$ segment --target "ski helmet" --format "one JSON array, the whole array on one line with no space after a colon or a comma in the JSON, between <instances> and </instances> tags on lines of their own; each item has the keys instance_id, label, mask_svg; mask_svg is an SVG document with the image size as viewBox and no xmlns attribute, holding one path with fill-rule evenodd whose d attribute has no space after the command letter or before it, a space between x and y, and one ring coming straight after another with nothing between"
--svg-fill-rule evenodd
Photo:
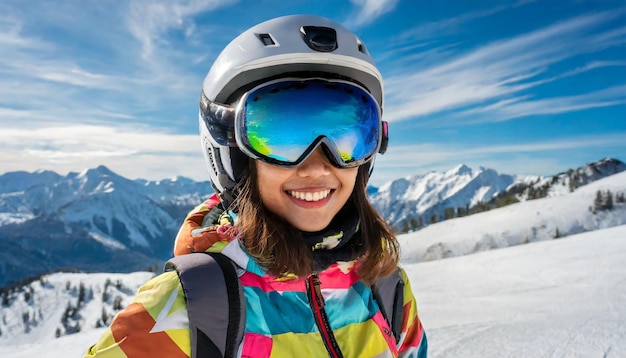
<instances>
[{"instance_id":1,"label":"ski helmet","mask_svg":"<svg viewBox=\"0 0 626 358\"><path fill-rule=\"evenodd\" d=\"M199 121L201 137L201 143L211 182L218 195L227 204L235 200L234 188L241 178L249 158L235 146L224 145L212 135L203 117L211 108L213 104L230 105L234 103L248 90L263 83L282 78L290 77L338 79L355 83L366 89L377 102L381 112L383 107L383 87L381 75L362 41L353 33L338 23L323 17L308 15L292 15L272 19L254 26L242 33L228 44L218 56L204 80L201 95ZM217 110L210 114L218 117L225 115Z\"/></svg>"}]
</instances>

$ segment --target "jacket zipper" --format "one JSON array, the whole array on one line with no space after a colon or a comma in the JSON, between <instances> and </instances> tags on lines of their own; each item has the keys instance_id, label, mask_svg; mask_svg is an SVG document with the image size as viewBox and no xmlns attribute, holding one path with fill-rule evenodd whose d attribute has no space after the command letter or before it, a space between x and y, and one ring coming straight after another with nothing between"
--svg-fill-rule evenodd
<instances>
[{"instance_id":1,"label":"jacket zipper","mask_svg":"<svg viewBox=\"0 0 626 358\"><path fill-rule=\"evenodd\" d=\"M331 358L344 358L336 341L325 310L325 303L321 291L319 278L317 274L313 274L306 279L307 293L314 318L314 319L321 335L322 340Z\"/></svg>"}]
</instances>

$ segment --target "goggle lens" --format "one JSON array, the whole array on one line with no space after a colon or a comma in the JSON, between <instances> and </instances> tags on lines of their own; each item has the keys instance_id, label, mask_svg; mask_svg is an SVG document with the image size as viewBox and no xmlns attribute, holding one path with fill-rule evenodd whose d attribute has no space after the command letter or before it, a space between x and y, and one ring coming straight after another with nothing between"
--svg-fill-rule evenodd
<instances>
[{"instance_id":1,"label":"goggle lens","mask_svg":"<svg viewBox=\"0 0 626 358\"><path fill-rule=\"evenodd\" d=\"M296 165L302 162L320 143L324 143L338 165L344 167L359 165L373 156L378 149L381 136L381 124L378 105L371 95L361 88L348 83L317 80L291 80L272 83L256 88L246 94L238 109L237 126L237 141L244 151L258 158L281 165Z\"/></svg>"}]
</instances>

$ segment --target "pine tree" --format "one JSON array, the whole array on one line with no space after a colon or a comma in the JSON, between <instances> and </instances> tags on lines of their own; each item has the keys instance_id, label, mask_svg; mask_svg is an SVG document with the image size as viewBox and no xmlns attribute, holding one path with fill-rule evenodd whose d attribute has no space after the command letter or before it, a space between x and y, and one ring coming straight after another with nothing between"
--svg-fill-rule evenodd
<instances>
[{"instance_id":1,"label":"pine tree","mask_svg":"<svg viewBox=\"0 0 626 358\"><path fill-rule=\"evenodd\" d=\"M455 209L456 208L449 207L444 209L444 220L448 220L453 218L456 216Z\"/></svg>"},{"instance_id":2,"label":"pine tree","mask_svg":"<svg viewBox=\"0 0 626 358\"><path fill-rule=\"evenodd\" d=\"M103 325L106 325L108 323L109 317L108 313L107 313L105 308L103 307L102 306L101 320Z\"/></svg>"},{"instance_id":3,"label":"pine tree","mask_svg":"<svg viewBox=\"0 0 626 358\"><path fill-rule=\"evenodd\" d=\"M599 189L596 193L596 196L594 200L593 208L593 212L596 213L598 211L602 210L603 204L603 196L601 191Z\"/></svg>"},{"instance_id":4,"label":"pine tree","mask_svg":"<svg viewBox=\"0 0 626 358\"><path fill-rule=\"evenodd\" d=\"M114 300L113 307L113 309L117 311L122 309L122 297L120 296L116 296Z\"/></svg>"},{"instance_id":5,"label":"pine tree","mask_svg":"<svg viewBox=\"0 0 626 358\"><path fill-rule=\"evenodd\" d=\"M606 210L612 210L613 208L613 196L611 192L607 190L605 202L605 206Z\"/></svg>"},{"instance_id":6,"label":"pine tree","mask_svg":"<svg viewBox=\"0 0 626 358\"><path fill-rule=\"evenodd\" d=\"M86 291L83 282L80 282L79 289L78 297L78 301L77 305L80 306L85 300Z\"/></svg>"}]
</instances>

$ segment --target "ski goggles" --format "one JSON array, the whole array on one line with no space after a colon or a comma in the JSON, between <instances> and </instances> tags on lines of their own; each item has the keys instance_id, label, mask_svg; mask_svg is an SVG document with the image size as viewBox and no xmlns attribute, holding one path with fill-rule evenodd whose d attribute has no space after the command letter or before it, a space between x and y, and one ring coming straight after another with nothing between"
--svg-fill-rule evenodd
<instances>
[{"instance_id":1,"label":"ski goggles","mask_svg":"<svg viewBox=\"0 0 626 358\"><path fill-rule=\"evenodd\" d=\"M346 168L358 166L368 161L377 153L385 153L388 138L387 123L381 120L381 110L375 99L364 89L352 83L341 81L331 81L319 79L282 79L260 85L245 93L234 106L226 106L210 102L204 95L201 101L202 117L214 140L220 145L237 147L248 156L268 163L285 167L291 167L299 165L322 144L327 155L335 166Z\"/></svg>"}]
</instances>

